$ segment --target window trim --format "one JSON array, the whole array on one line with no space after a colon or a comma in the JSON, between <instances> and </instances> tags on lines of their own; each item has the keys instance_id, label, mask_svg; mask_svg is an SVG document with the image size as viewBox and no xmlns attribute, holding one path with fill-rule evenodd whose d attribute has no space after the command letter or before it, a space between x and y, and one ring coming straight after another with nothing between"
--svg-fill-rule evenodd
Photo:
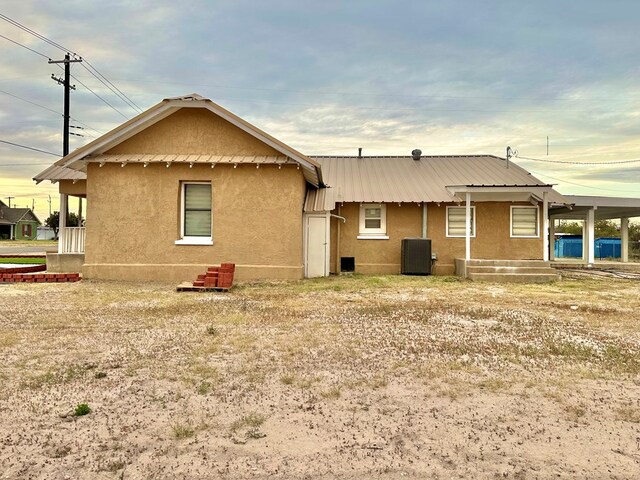
<instances>
[{"instance_id":1,"label":"window trim","mask_svg":"<svg viewBox=\"0 0 640 480\"><path fill-rule=\"evenodd\" d=\"M360 204L359 217L359 229L357 239L388 239L387 230L386 214L387 208L386 204L382 203L364 203ZM381 208L380 221L380 228L375 229L367 228L365 226L365 212L366 208Z\"/></svg>"},{"instance_id":2,"label":"window trim","mask_svg":"<svg viewBox=\"0 0 640 480\"><path fill-rule=\"evenodd\" d=\"M454 208L459 209L457 208L466 209L466 206L453 205L446 207L446 218L445 233L447 238L466 238L466 234L458 235L453 235L449 234L449 209ZM472 214L472 233L469 238L476 238L476 223L477 217L475 204L470 207L473 213Z\"/></svg>"},{"instance_id":3,"label":"window trim","mask_svg":"<svg viewBox=\"0 0 640 480\"><path fill-rule=\"evenodd\" d=\"M186 186L189 185L199 184L208 185L211 187L211 195L213 192L212 183L209 181L182 181L180 187L180 238L174 242L177 245L213 245L213 218L211 222L211 234L208 236L187 236L184 234L185 230L185 196ZM213 212L213 200L211 200L211 216Z\"/></svg>"},{"instance_id":4,"label":"window trim","mask_svg":"<svg viewBox=\"0 0 640 480\"><path fill-rule=\"evenodd\" d=\"M539 205L510 205L510 238L540 238L540 212ZM513 230L513 213L514 209L536 209L536 235L514 235Z\"/></svg>"}]
</instances>

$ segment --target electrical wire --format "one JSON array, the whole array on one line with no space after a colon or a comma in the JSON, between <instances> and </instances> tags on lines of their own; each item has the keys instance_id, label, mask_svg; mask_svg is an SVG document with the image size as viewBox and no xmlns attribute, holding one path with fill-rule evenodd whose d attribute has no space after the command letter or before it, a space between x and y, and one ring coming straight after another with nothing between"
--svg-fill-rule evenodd
<instances>
[{"instance_id":1,"label":"electrical wire","mask_svg":"<svg viewBox=\"0 0 640 480\"><path fill-rule=\"evenodd\" d=\"M25 45L0 34L0 37L19 46L20 46L47 59L51 59L48 56L29 47Z\"/></svg>"},{"instance_id":2,"label":"electrical wire","mask_svg":"<svg viewBox=\"0 0 640 480\"><path fill-rule=\"evenodd\" d=\"M541 159L519 156L518 154L515 158L526 160L543 162L550 163L561 164L584 165L610 165L625 164L636 163L640 162L640 159L628 160L615 161L607 162L585 162L571 161L553 160Z\"/></svg>"},{"instance_id":3,"label":"electrical wire","mask_svg":"<svg viewBox=\"0 0 640 480\"><path fill-rule=\"evenodd\" d=\"M18 22L5 15L0 13L0 19L4 20L9 23L36 37L45 42L66 53L71 52L74 56L78 56L69 49L46 37Z\"/></svg>"},{"instance_id":4,"label":"electrical wire","mask_svg":"<svg viewBox=\"0 0 640 480\"><path fill-rule=\"evenodd\" d=\"M0 143L2 143L22 148L42 153L52 155L57 157L61 157L62 155L55 153L43 150L37 148L24 145L15 143L9 141L3 140L0 139Z\"/></svg>"},{"instance_id":5,"label":"electrical wire","mask_svg":"<svg viewBox=\"0 0 640 480\"><path fill-rule=\"evenodd\" d=\"M608 188L590 186L573 182L567 180L541 173L528 170L531 173L535 175L550 178L557 181L569 184L580 187L593 189L597 190L617 192L634 193L638 194L638 190L636 190L606 189Z\"/></svg>"},{"instance_id":6,"label":"electrical wire","mask_svg":"<svg viewBox=\"0 0 640 480\"><path fill-rule=\"evenodd\" d=\"M128 120L130 117L127 116L106 100L85 84L76 77L73 75L70 76L75 80L81 85L95 96L98 98L112 109Z\"/></svg>"},{"instance_id":7,"label":"electrical wire","mask_svg":"<svg viewBox=\"0 0 640 480\"><path fill-rule=\"evenodd\" d=\"M0 93L5 94L19 100L33 105L56 114L64 117L64 114L60 112L45 106L29 100L3 90L0 90ZM75 122L80 124L101 135L104 133L90 126L78 119L74 117L70 116L69 118ZM89 136L95 138L94 136L89 133L86 134Z\"/></svg>"},{"instance_id":8,"label":"electrical wire","mask_svg":"<svg viewBox=\"0 0 640 480\"><path fill-rule=\"evenodd\" d=\"M123 92L114 84L100 72L87 60L85 58L84 63L90 67L90 69L95 72L94 77L95 75L98 80L104 79L115 91L123 96L119 97L133 108L138 110L140 113L144 110L138 106L134 101ZM86 69L92 73L84 64L82 66Z\"/></svg>"}]
</instances>

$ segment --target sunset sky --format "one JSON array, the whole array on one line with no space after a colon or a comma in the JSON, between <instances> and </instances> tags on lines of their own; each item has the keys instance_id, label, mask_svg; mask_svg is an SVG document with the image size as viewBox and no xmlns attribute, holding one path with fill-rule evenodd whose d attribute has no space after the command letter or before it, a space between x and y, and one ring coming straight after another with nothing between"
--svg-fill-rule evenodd
<instances>
[{"instance_id":1,"label":"sunset sky","mask_svg":"<svg viewBox=\"0 0 640 480\"><path fill-rule=\"evenodd\" d=\"M216 102L305 154L354 155L361 146L365 155L408 154L417 147L425 154L504 154L508 144L523 156L515 161L566 194L640 197L640 3L631 1L484 1L227 1L175 2L153 1L56 2L4 1L0 13L82 56L138 106L145 110L164 98L196 92ZM4 20L0 20L0 98L0 140L61 154L63 89L49 77L63 73L56 65L48 65L46 57L60 59L65 53ZM138 113L79 65L71 67L77 89L71 93L71 124L85 127L83 137L71 137L72 151ZM47 195L52 195L52 209L58 209L57 187L47 182L36 186L30 178L60 157L0 143L0 199L22 206L34 204L41 219L48 215Z\"/></svg>"}]
</instances>

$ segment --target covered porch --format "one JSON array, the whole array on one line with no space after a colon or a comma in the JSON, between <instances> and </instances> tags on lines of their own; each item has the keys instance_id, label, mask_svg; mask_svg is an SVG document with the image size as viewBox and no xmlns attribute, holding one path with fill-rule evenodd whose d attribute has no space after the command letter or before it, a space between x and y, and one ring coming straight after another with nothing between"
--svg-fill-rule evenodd
<instances>
[{"instance_id":1,"label":"covered porch","mask_svg":"<svg viewBox=\"0 0 640 480\"><path fill-rule=\"evenodd\" d=\"M85 241L84 212L86 208L86 173L59 166L53 165L34 178L37 183L48 180L59 185L60 201L58 231L58 253L47 253L47 266L49 271L61 273L66 272L80 272L84 263ZM76 226L68 225L69 212L71 203L77 202L77 215L78 221Z\"/></svg>"},{"instance_id":2,"label":"covered porch","mask_svg":"<svg viewBox=\"0 0 640 480\"><path fill-rule=\"evenodd\" d=\"M574 220L583 221L582 238L582 256L578 258L555 258L554 249L550 248L550 260L557 266L591 267L596 266L620 268L623 264L628 265L632 271L640 271L640 261L636 260L635 264L630 261L630 252L629 223L630 218L640 217L640 198L625 198L594 196L571 196L567 195L568 205L553 207L549 213L550 238L555 240L557 224L560 220ZM620 261L602 260L596 257L596 245L595 224L596 220L616 220L620 222Z\"/></svg>"}]
</instances>

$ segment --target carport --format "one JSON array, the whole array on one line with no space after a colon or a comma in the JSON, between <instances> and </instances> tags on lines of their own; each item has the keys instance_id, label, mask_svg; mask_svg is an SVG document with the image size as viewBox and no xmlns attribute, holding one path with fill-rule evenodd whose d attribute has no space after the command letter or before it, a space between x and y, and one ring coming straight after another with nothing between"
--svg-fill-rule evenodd
<instances>
[{"instance_id":1,"label":"carport","mask_svg":"<svg viewBox=\"0 0 640 480\"><path fill-rule=\"evenodd\" d=\"M621 237L621 262L629 263L629 218L640 217L640 198L626 198L595 196L578 196L564 195L570 205L554 207L549 210L549 234L551 246L555 237L555 220L584 220L583 237L583 253L582 262L589 264L595 264L595 221L616 219L620 221L621 227L620 231ZM553 245L550 249L550 259L555 261Z\"/></svg>"}]
</instances>

